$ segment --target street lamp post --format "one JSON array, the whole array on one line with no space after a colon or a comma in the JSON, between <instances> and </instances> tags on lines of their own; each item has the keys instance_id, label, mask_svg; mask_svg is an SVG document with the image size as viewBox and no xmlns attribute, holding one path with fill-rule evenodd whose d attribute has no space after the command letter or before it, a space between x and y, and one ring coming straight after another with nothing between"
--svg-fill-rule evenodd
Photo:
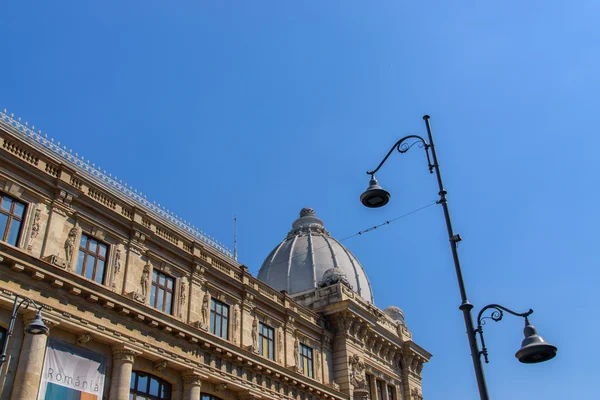
<instances>
[{"instance_id":1,"label":"street lamp post","mask_svg":"<svg viewBox=\"0 0 600 400\"><path fill-rule=\"evenodd\" d=\"M500 320L503 310L515 315L522 316L526 319L526 326L525 330L526 338L520 351L524 351L526 355L524 359L518 358L523 362L539 362L548 360L556 355L556 347L546 343L538 336L533 327L529 323L527 317L532 311L526 315L513 312L501 306L493 305L487 306L480 312L478 320L478 329L475 328L471 312L473 305L468 301L457 249L457 243L461 241L460 235L454 233L452 225L446 197L447 192L444 188L442 180L429 121L430 117L425 114L424 119L428 136L429 142L419 135L409 135L396 142L375 170L366 172L371 178L368 189L361 195L360 200L368 208L380 208L389 202L391 195L379 185L374 175L383 165L395 149L400 153L405 153L416 144L425 149L430 173L435 172L439 189L439 199L437 203L441 205L443 209L454 265L461 297L461 303L459 308L463 313L466 328L476 377L481 400L490 400L480 355L484 355L487 363L487 350L483 342L483 333L481 321L482 312L490 308L500 309ZM527 347L526 343L528 334L535 336L530 344L536 344L539 346ZM479 332L484 350L480 352L476 336ZM551 347L539 347L540 343ZM415 141L409 143L410 139Z\"/></svg>"},{"instance_id":2,"label":"street lamp post","mask_svg":"<svg viewBox=\"0 0 600 400\"><path fill-rule=\"evenodd\" d=\"M32 322L25 327L25 331L30 334L36 335L41 334L46 334L49 332L49 328L44 323L42 319L42 311L41 313L42 306L37 305L32 299L17 295L16 294L6 336L4 340L2 351L0 355L0 369L7 358L7 351L9 342L14 330L14 327L18 311L23 306L27 309L30 305L37 309L36 315Z\"/></svg>"}]
</instances>

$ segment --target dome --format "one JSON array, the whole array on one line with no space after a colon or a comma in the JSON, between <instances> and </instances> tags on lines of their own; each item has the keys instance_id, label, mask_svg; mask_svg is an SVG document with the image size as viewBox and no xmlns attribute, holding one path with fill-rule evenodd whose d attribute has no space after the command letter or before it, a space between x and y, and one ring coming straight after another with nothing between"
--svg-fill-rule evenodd
<instances>
[{"instance_id":1,"label":"dome","mask_svg":"<svg viewBox=\"0 0 600 400\"><path fill-rule=\"evenodd\" d=\"M300 213L300 217L293 222L292 229L281 243L273 249L263 263L258 274L258 279L268 284L278 290L285 290L291 295L339 282L343 283L369 302L373 302L371 287L363 267L353 254L329 233L324 227L323 221L317 217L313 209L309 208L303 208Z\"/></svg>"}]
</instances>

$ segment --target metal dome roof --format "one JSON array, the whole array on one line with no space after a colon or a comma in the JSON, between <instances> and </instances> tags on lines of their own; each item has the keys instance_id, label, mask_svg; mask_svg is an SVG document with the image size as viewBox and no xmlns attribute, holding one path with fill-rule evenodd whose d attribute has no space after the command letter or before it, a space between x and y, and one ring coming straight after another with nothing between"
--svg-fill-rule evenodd
<instances>
[{"instance_id":1,"label":"metal dome roof","mask_svg":"<svg viewBox=\"0 0 600 400\"><path fill-rule=\"evenodd\" d=\"M354 291L367 301L374 302L370 283L362 266L355 256L326 230L322 220L316 217L314 210L310 208L303 208L300 213L300 217L293 222L292 229L281 243L273 249L263 263L258 274L258 279L268 284L278 290L285 290L290 294L294 294L317 288L327 270L337 268L346 275L348 282Z\"/></svg>"}]
</instances>

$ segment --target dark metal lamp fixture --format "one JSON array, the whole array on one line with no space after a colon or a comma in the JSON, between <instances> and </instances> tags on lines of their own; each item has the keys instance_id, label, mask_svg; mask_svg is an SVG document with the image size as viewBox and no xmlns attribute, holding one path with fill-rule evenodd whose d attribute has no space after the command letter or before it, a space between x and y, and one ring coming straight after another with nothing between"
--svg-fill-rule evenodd
<instances>
[{"instance_id":1,"label":"dark metal lamp fixture","mask_svg":"<svg viewBox=\"0 0 600 400\"><path fill-rule=\"evenodd\" d=\"M484 311L490 308L496 309L490 318L498 322L502 317L502 310L525 318L526 326L524 330L525 336L520 350L516 353L516 357L523 363L534 363L546 361L556 356L557 347L547 343L537 333L534 327L529 324L528 317L533 311L521 314L516 313L504 307L493 304L483 308L479 315L477 330L474 326L473 319L471 312L473 305L468 301L457 249L457 243L461 241L461 237L453 232L446 196L447 192L443 185L429 121L430 117L426 114L424 118L429 142L419 135L409 135L397 141L377 167L367 173L371 178L368 189L360 196L361 203L370 208L378 208L384 206L389 202L391 195L380 186L374 176L396 149L399 153L405 153L416 144L425 150L430 174L435 172L439 189L439 199L437 203L441 205L443 209L450 244L461 297L461 304L459 308L463 313L480 396L481 400L489 400L489 396L481 359L483 354L487 364L487 350L483 341L482 320L481 316ZM483 350L479 350L476 334L479 333Z\"/></svg>"},{"instance_id":2,"label":"dark metal lamp fixture","mask_svg":"<svg viewBox=\"0 0 600 400\"><path fill-rule=\"evenodd\" d=\"M547 361L555 357L557 352L557 347L546 342L542 337L538 335L535 327L530 324L528 316L534 313L532 309L524 313L517 313L507 308L497 304L491 304L486 306L479 312L477 320L478 326L475 332L479 334L482 346L482 350L478 353L484 356L485 362L489 363L487 349L485 345L483 334L483 325L485 325L485 319L490 319L496 322L502 320L504 311L508 313L525 319L524 338L520 349L516 352L515 356L520 362L529 364ZM489 317L483 317L484 312L490 309L495 309Z\"/></svg>"},{"instance_id":3,"label":"dark metal lamp fixture","mask_svg":"<svg viewBox=\"0 0 600 400\"><path fill-rule=\"evenodd\" d=\"M35 335L44 334L48 334L49 329L43 321L41 312L42 306L37 305L32 299L16 295L14 301L13 308L8 329L3 345L2 352L0 355L0 369L7 358L7 351L9 342L14 330L15 321L19 308L23 306L27 309L30 305L37 309L37 313L32 322L25 327L25 331L29 334Z\"/></svg>"}]
</instances>

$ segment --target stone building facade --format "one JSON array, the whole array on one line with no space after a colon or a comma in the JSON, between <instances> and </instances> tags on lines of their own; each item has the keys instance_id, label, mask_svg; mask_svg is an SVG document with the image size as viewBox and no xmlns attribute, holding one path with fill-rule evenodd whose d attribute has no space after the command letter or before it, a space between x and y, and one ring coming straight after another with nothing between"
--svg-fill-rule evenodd
<instances>
[{"instance_id":1,"label":"stone building facade","mask_svg":"<svg viewBox=\"0 0 600 400\"><path fill-rule=\"evenodd\" d=\"M6 113L0 111L0 343L5 340L15 296L30 298L42 307L43 319L50 330L48 335L27 335L24 328L36 313L30 308L21 308L0 375L0 400L60 399L60 390L81 390L80 399L250 400L255 399L334 400L358 399L389 400L421 400L421 369L432 356L413 341L400 310L394 306L382 311L373 304L370 284L367 295L350 282L347 271L337 265L341 257L332 257L332 265L314 265L311 283L300 291L281 290L266 279L255 278L224 247L131 188ZM85 391L76 383L88 359L99 360L103 386ZM305 208L292 236L307 236L308 230L324 236L322 224L303 224L306 218L314 222L314 211ZM54 354L64 355L67 364L79 356L73 377L59 376L49 357ZM57 354L55 350L63 345L69 350ZM316 248L306 252L315 260Z\"/></svg>"}]
</instances>

